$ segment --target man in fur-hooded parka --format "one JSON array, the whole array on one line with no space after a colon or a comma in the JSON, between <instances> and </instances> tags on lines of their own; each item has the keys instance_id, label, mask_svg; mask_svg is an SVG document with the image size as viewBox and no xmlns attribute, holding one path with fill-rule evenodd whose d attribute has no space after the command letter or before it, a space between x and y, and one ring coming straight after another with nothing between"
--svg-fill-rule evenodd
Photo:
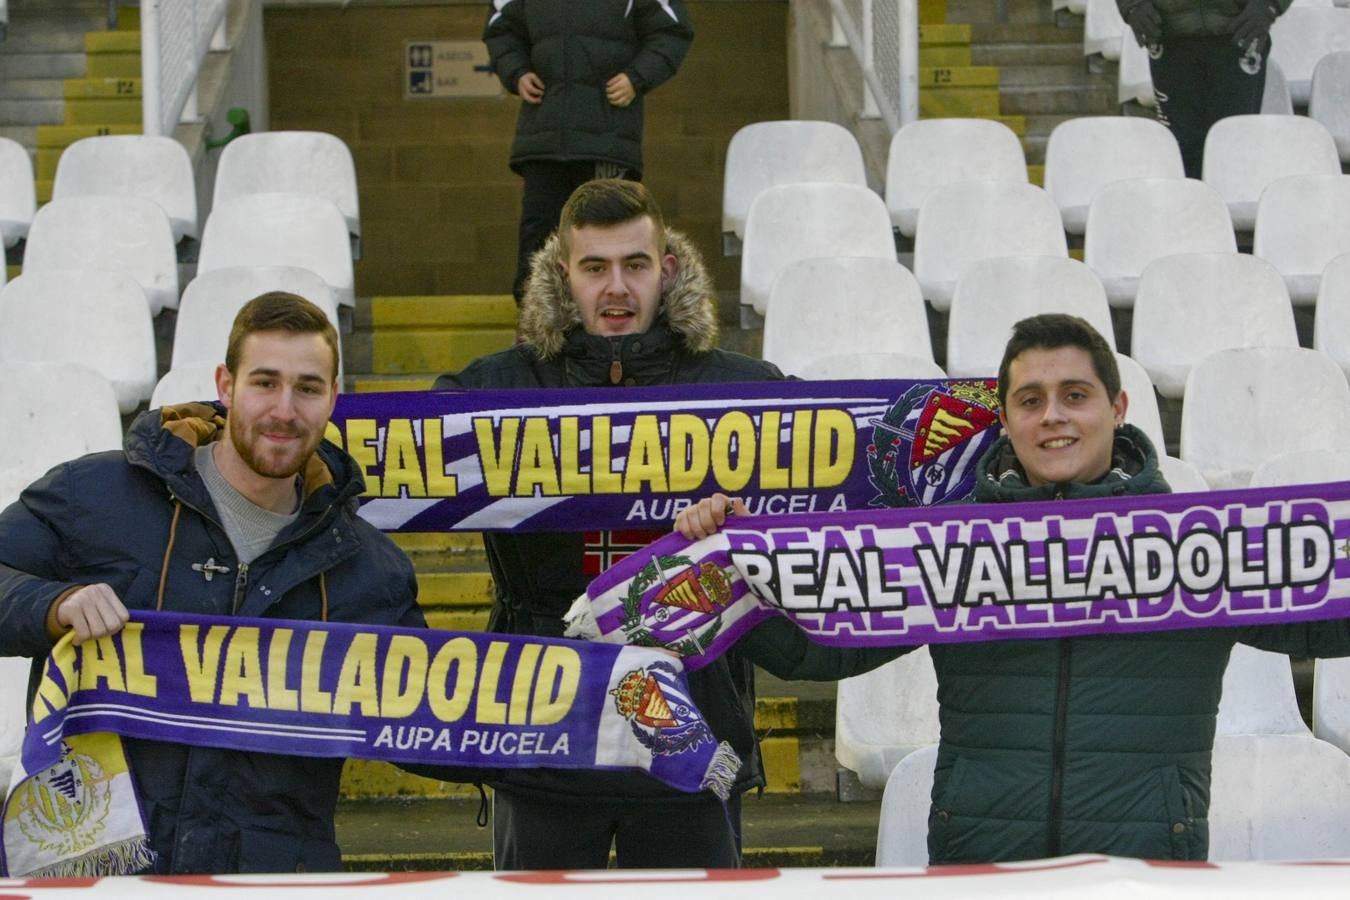
<instances>
[{"instance_id":1,"label":"man in fur-hooded parka","mask_svg":"<svg viewBox=\"0 0 1350 900\"><path fill-rule=\"evenodd\" d=\"M659 210L640 183L600 179L581 186L567 203L559 230L536 256L521 312L521 344L476 360L462 371L437 378L435 388L608 388L644 385L776 380L785 377L774 365L716 348L716 300L698 252L681 234L664 229ZM639 773L540 769L510 772L494 788L494 855L497 869L605 868L613 842L621 867L729 867L739 865L739 793L765 784L753 727L755 663L780 677L832 680L865 671L896 655L895 651L842 650L813 644L784 618L775 618L754 629L729 653L689 677L693 698L718 739L729 742L743 761L727 810L711 793L681 794ZM483 535L496 589L490 631L561 637L563 615L589 582L586 533L501 533ZM676 840L656 839L675 827Z\"/></svg>"}]
</instances>

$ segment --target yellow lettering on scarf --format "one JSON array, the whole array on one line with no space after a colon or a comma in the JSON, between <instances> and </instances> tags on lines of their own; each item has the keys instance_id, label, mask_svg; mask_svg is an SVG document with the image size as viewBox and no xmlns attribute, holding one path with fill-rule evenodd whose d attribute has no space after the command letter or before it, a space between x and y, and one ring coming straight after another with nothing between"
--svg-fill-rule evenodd
<instances>
[{"instance_id":1,"label":"yellow lettering on scarf","mask_svg":"<svg viewBox=\"0 0 1350 900\"><path fill-rule=\"evenodd\" d=\"M659 423L655 415L638 415L631 430L629 453L624 474L624 492L629 493L641 492L643 483L648 482L651 491L664 493L669 490L665 471L664 456Z\"/></svg>"},{"instance_id":2,"label":"yellow lettering on scarf","mask_svg":"<svg viewBox=\"0 0 1350 900\"><path fill-rule=\"evenodd\" d=\"M231 636L226 647L221 677L219 704L224 705L239 705L239 697L244 696L250 708L267 708L267 700L263 685L260 658L260 633L257 627L238 627Z\"/></svg>"},{"instance_id":3,"label":"yellow lettering on scarf","mask_svg":"<svg viewBox=\"0 0 1350 900\"><path fill-rule=\"evenodd\" d=\"M844 482L852 468L855 449L856 432L852 416L844 410L824 409L817 414L814 444L814 488L824 488L836 486Z\"/></svg>"},{"instance_id":4,"label":"yellow lettering on scarf","mask_svg":"<svg viewBox=\"0 0 1350 900\"><path fill-rule=\"evenodd\" d=\"M793 418L792 435L791 488L796 489L811 488L810 465L810 455L811 433L814 416L814 410L804 409L795 412Z\"/></svg>"},{"instance_id":5,"label":"yellow lettering on scarf","mask_svg":"<svg viewBox=\"0 0 1350 900\"><path fill-rule=\"evenodd\" d=\"M391 639L384 666L381 693L381 716L388 718L404 718L414 713L420 704L428 672L428 651L426 645L421 639L408 635L395 635ZM407 674L404 681L405 665Z\"/></svg>"},{"instance_id":6,"label":"yellow lettering on scarf","mask_svg":"<svg viewBox=\"0 0 1350 900\"><path fill-rule=\"evenodd\" d=\"M349 715L353 705L359 705L362 715L378 717L380 713L377 691L377 678L374 671L377 635L369 633L358 633L353 638L344 657L333 699L333 713L339 715Z\"/></svg>"},{"instance_id":7,"label":"yellow lettering on scarf","mask_svg":"<svg viewBox=\"0 0 1350 900\"><path fill-rule=\"evenodd\" d=\"M105 636L80 644L81 656L81 666L80 685L81 689L96 689L100 681L106 682L108 689L125 693L125 686L120 659L111 636Z\"/></svg>"},{"instance_id":8,"label":"yellow lettering on scarf","mask_svg":"<svg viewBox=\"0 0 1350 900\"><path fill-rule=\"evenodd\" d=\"M149 697L157 697L157 677L145 672L141 638L144 626L139 623L129 623L121 633L126 679L126 689L128 693Z\"/></svg>"},{"instance_id":9,"label":"yellow lettering on scarf","mask_svg":"<svg viewBox=\"0 0 1350 900\"><path fill-rule=\"evenodd\" d=\"M328 634L323 631L312 631L307 634L302 660L302 666L300 696L301 711L328 714L332 712L332 696L330 692L321 690L319 685L324 648Z\"/></svg>"},{"instance_id":10,"label":"yellow lettering on scarf","mask_svg":"<svg viewBox=\"0 0 1350 900\"><path fill-rule=\"evenodd\" d=\"M476 719L480 724L507 724L507 704L497 698L498 685L501 674L502 664L509 645L502 641L492 641L489 645L486 657L481 668L477 692Z\"/></svg>"},{"instance_id":11,"label":"yellow lettering on scarf","mask_svg":"<svg viewBox=\"0 0 1350 900\"><path fill-rule=\"evenodd\" d=\"M622 490L622 474L613 471L611 458L612 440L611 422L609 416L597 416L592 419L592 472L593 494L619 494Z\"/></svg>"},{"instance_id":12,"label":"yellow lettering on scarf","mask_svg":"<svg viewBox=\"0 0 1350 900\"><path fill-rule=\"evenodd\" d=\"M440 720L447 723L459 720L467 710L471 701L478 668L477 645L468 637L459 637L450 640L438 650L427 672L427 692L429 705L434 715ZM454 690L448 691L451 666L454 666Z\"/></svg>"},{"instance_id":13,"label":"yellow lettering on scarf","mask_svg":"<svg viewBox=\"0 0 1350 900\"><path fill-rule=\"evenodd\" d=\"M545 649L535 683L533 708L529 724L538 725L554 724L565 718L574 703L581 672L581 662L579 654L573 648L557 645L550 645Z\"/></svg>"},{"instance_id":14,"label":"yellow lettering on scarf","mask_svg":"<svg viewBox=\"0 0 1350 900\"><path fill-rule=\"evenodd\" d=\"M779 457L780 449L779 436L781 428L781 412L776 410L766 410L761 416L760 443L760 488L767 490L789 488L789 474L788 469L781 467Z\"/></svg>"},{"instance_id":15,"label":"yellow lettering on scarf","mask_svg":"<svg viewBox=\"0 0 1350 900\"><path fill-rule=\"evenodd\" d=\"M427 494L432 497L453 497L457 495L457 477L446 473L443 455L443 443L442 420L438 418L423 419L423 440L426 463L426 472Z\"/></svg>"},{"instance_id":16,"label":"yellow lettering on scarf","mask_svg":"<svg viewBox=\"0 0 1350 900\"><path fill-rule=\"evenodd\" d=\"M694 490L706 479L709 466L710 452L710 436L707 424L702 417L690 414L673 414L669 423L669 489L674 492L686 492Z\"/></svg>"},{"instance_id":17,"label":"yellow lettering on scarf","mask_svg":"<svg viewBox=\"0 0 1350 900\"><path fill-rule=\"evenodd\" d=\"M375 446L378 436L376 421L372 419L347 419L346 424L346 451L357 463L366 485L362 496L381 496L381 481L379 476L370 474L370 470L379 464L377 451Z\"/></svg>"},{"instance_id":18,"label":"yellow lettering on scarf","mask_svg":"<svg viewBox=\"0 0 1350 900\"><path fill-rule=\"evenodd\" d=\"M294 634L293 629L279 628L274 631L269 645L267 677L267 688L268 708L274 710L297 711L299 707L297 691L289 687L286 682L290 644Z\"/></svg>"},{"instance_id":19,"label":"yellow lettering on scarf","mask_svg":"<svg viewBox=\"0 0 1350 900\"><path fill-rule=\"evenodd\" d=\"M427 489L423 478L416 440L410 419L391 419L386 426L385 466L381 496L397 498L403 495L403 489L407 488L407 496L419 498L427 496Z\"/></svg>"},{"instance_id":20,"label":"yellow lettering on scarf","mask_svg":"<svg viewBox=\"0 0 1350 900\"><path fill-rule=\"evenodd\" d=\"M537 644L529 644L522 647L513 680L509 706L509 723L515 725L527 724L529 720L531 685L542 647Z\"/></svg>"},{"instance_id":21,"label":"yellow lettering on scarf","mask_svg":"<svg viewBox=\"0 0 1350 900\"><path fill-rule=\"evenodd\" d=\"M489 418L474 418L473 423L478 445L478 454L489 496L500 497L509 496L511 488L511 477L515 462L520 422L519 418L504 418L501 422L499 443L494 437L492 422Z\"/></svg>"},{"instance_id":22,"label":"yellow lettering on scarf","mask_svg":"<svg viewBox=\"0 0 1350 900\"><path fill-rule=\"evenodd\" d=\"M755 467L755 449L756 431L750 415L738 411L729 413L719 420L714 431L711 450L712 466L717 482L722 489L729 492L739 491L749 483ZM735 446L735 464L731 463L733 441Z\"/></svg>"},{"instance_id":23,"label":"yellow lettering on scarf","mask_svg":"<svg viewBox=\"0 0 1350 900\"><path fill-rule=\"evenodd\" d=\"M557 496L560 492L551 434L548 427L548 419L541 417L533 417L525 420L515 493L516 497L534 497L536 485L543 496Z\"/></svg>"},{"instance_id":24,"label":"yellow lettering on scarf","mask_svg":"<svg viewBox=\"0 0 1350 900\"><path fill-rule=\"evenodd\" d=\"M183 625L180 629L180 650L184 665L190 699L195 703L212 703L215 697L222 645L230 631L230 626L218 625L209 627L199 651L198 645L199 625Z\"/></svg>"},{"instance_id":25,"label":"yellow lettering on scarf","mask_svg":"<svg viewBox=\"0 0 1350 900\"><path fill-rule=\"evenodd\" d=\"M559 454L561 462L560 485L562 493L568 495L585 495L590 493L591 485L590 474L580 471L580 448L579 419L573 416L561 418L559 424L560 436L559 445Z\"/></svg>"},{"instance_id":26,"label":"yellow lettering on scarf","mask_svg":"<svg viewBox=\"0 0 1350 900\"><path fill-rule=\"evenodd\" d=\"M34 723L42 722L50 714L65 708L68 704L69 698L68 691L72 692L78 688L76 681L76 668L77 650L71 640L65 640L54 646L49 659L61 675L66 687L62 687L49 677L45 671L37 690L37 696L43 703L35 703L33 713Z\"/></svg>"}]
</instances>

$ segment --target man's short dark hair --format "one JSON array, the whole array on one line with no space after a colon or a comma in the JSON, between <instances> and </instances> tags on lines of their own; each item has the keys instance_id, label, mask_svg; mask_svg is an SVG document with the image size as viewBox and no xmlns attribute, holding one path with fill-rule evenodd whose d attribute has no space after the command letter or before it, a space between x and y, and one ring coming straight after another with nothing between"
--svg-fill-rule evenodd
<instances>
[{"instance_id":1,"label":"man's short dark hair","mask_svg":"<svg viewBox=\"0 0 1350 900\"><path fill-rule=\"evenodd\" d=\"M1083 318L1059 313L1046 313L1021 320L1014 325L1012 336L1008 342L998 372L998 385L997 390L1000 407L1005 403L1008 387L1010 367L1013 360L1025 351L1031 349L1053 350L1065 346L1077 347L1087 352L1091 359L1094 371L1103 384L1112 403L1119 396L1121 385L1119 370L1113 350L1102 335Z\"/></svg>"},{"instance_id":2,"label":"man's short dark hair","mask_svg":"<svg viewBox=\"0 0 1350 900\"><path fill-rule=\"evenodd\" d=\"M337 378L339 353L337 332L325 314L317 305L295 294L281 291L272 291L255 297L241 308L234 321L227 344L225 364L232 376L236 374L243 343L249 335L260 332L281 331L293 334L319 334L329 346L333 360L332 378Z\"/></svg>"},{"instance_id":3,"label":"man's short dark hair","mask_svg":"<svg viewBox=\"0 0 1350 900\"><path fill-rule=\"evenodd\" d=\"M558 233L564 253L570 252L569 240L571 229L592 226L606 227L623 224L645 216L652 219L658 252L664 253L666 248L664 218L658 203L642 183L622 179L596 179L584 183L574 190L561 211Z\"/></svg>"}]
</instances>

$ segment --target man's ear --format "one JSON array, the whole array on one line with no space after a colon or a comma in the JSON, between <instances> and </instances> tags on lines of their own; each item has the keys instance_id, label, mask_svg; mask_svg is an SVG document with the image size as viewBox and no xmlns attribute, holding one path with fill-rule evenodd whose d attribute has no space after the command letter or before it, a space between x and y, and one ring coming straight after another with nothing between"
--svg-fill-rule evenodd
<instances>
[{"instance_id":1,"label":"man's ear","mask_svg":"<svg viewBox=\"0 0 1350 900\"><path fill-rule=\"evenodd\" d=\"M234 378L224 364L219 364L216 369L214 378L219 400L228 410L230 406Z\"/></svg>"},{"instance_id":2,"label":"man's ear","mask_svg":"<svg viewBox=\"0 0 1350 900\"><path fill-rule=\"evenodd\" d=\"M1128 396L1125 390L1122 388L1112 405L1113 407L1114 421L1117 428L1124 424L1126 412L1128 408Z\"/></svg>"},{"instance_id":3,"label":"man's ear","mask_svg":"<svg viewBox=\"0 0 1350 900\"><path fill-rule=\"evenodd\" d=\"M663 291L672 288L679 271L679 259L674 255L668 253L661 257L662 281L662 287Z\"/></svg>"}]
</instances>

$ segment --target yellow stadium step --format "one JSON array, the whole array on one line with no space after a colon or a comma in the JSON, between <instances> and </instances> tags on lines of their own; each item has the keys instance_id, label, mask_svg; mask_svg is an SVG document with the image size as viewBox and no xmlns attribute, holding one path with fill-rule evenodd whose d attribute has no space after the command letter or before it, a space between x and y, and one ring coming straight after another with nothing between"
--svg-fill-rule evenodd
<instances>
[{"instance_id":1,"label":"yellow stadium step","mask_svg":"<svg viewBox=\"0 0 1350 900\"><path fill-rule=\"evenodd\" d=\"M434 376L394 377L383 376L369 376L352 379L352 392L357 393L371 393L430 390L435 380Z\"/></svg>"},{"instance_id":2,"label":"yellow stadium step","mask_svg":"<svg viewBox=\"0 0 1350 900\"><path fill-rule=\"evenodd\" d=\"M919 100L920 116L927 118L946 118L955 117L974 118L997 117L1000 109L1000 96L997 88L947 88L938 90L928 89L920 91Z\"/></svg>"},{"instance_id":3,"label":"yellow stadium step","mask_svg":"<svg viewBox=\"0 0 1350 900\"><path fill-rule=\"evenodd\" d=\"M921 46L919 54L920 67L939 66L970 66L972 61L972 51L970 45L946 45L942 46Z\"/></svg>"},{"instance_id":4,"label":"yellow stadium step","mask_svg":"<svg viewBox=\"0 0 1350 900\"><path fill-rule=\"evenodd\" d=\"M86 33L84 40L86 59L86 75L90 78L139 78L141 74L141 36L138 30L118 30L114 31L94 31ZM122 24L119 17L119 29Z\"/></svg>"},{"instance_id":5,"label":"yellow stadium step","mask_svg":"<svg viewBox=\"0 0 1350 900\"><path fill-rule=\"evenodd\" d=\"M429 626L436 629L451 631L466 631L481 632L486 630L489 619L489 611L486 607L480 610L460 611L452 611L433 609L424 609Z\"/></svg>"},{"instance_id":6,"label":"yellow stadium step","mask_svg":"<svg viewBox=\"0 0 1350 900\"><path fill-rule=\"evenodd\" d=\"M436 373L458 369L479 356L509 347L514 340L517 310L510 295L460 295L417 297L376 297L372 299L372 370L377 374Z\"/></svg>"},{"instance_id":7,"label":"yellow stadium step","mask_svg":"<svg viewBox=\"0 0 1350 900\"><path fill-rule=\"evenodd\" d=\"M919 36L920 53L926 47L949 46L969 46L972 38L972 25L959 23L957 24L919 24Z\"/></svg>"},{"instance_id":8,"label":"yellow stadium step","mask_svg":"<svg viewBox=\"0 0 1350 900\"><path fill-rule=\"evenodd\" d=\"M943 89L989 87L998 87L1000 80L1000 69L996 66L920 66L918 74L918 82L921 89Z\"/></svg>"},{"instance_id":9,"label":"yellow stadium step","mask_svg":"<svg viewBox=\"0 0 1350 900\"><path fill-rule=\"evenodd\" d=\"M940 24L946 22L947 8L947 0L919 0L919 23Z\"/></svg>"},{"instance_id":10,"label":"yellow stadium step","mask_svg":"<svg viewBox=\"0 0 1350 900\"><path fill-rule=\"evenodd\" d=\"M1038 186L1044 186L1044 164L1027 164L1028 181Z\"/></svg>"},{"instance_id":11,"label":"yellow stadium step","mask_svg":"<svg viewBox=\"0 0 1350 900\"><path fill-rule=\"evenodd\" d=\"M354 799L392 798L397 797L435 798L448 797L477 797L478 791L473 785L444 782L408 773L391 764L377 761L350 759L343 769L340 793L343 798Z\"/></svg>"},{"instance_id":12,"label":"yellow stadium step","mask_svg":"<svg viewBox=\"0 0 1350 900\"><path fill-rule=\"evenodd\" d=\"M451 609L456 610L475 608L487 608L493 600L493 586L490 574L485 569L481 571L418 571L419 603L425 608Z\"/></svg>"}]
</instances>

